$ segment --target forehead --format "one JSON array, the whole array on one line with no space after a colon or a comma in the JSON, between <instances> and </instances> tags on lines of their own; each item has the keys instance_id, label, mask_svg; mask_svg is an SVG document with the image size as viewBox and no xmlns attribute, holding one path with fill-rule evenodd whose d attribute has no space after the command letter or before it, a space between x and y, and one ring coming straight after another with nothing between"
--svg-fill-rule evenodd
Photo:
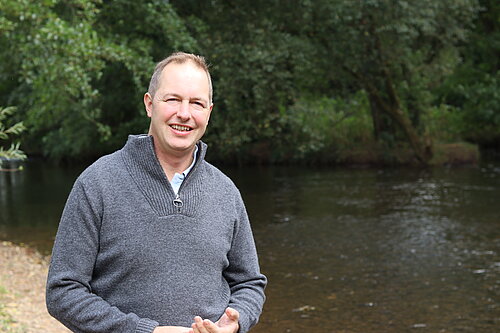
<instances>
[{"instance_id":1,"label":"forehead","mask_svg":"<svg viewBox=\"0 0 500 333\"><path fill-rule=\"evenodd\" d=\"M165 66L166 67L161 72L159 90L169 93L163 90L183 90L196 92L199 94L209 94L209 85L208 76L204 69L201 68L192 62L188 61L180 64L178 63L171 63Z\"/></svg>"}]
</instances>

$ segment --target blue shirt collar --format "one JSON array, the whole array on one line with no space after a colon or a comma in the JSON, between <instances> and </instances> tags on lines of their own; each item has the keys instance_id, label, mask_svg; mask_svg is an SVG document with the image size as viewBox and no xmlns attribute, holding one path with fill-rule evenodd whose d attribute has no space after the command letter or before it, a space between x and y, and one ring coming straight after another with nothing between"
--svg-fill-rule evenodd
<instances>
[{"instance_id":1,"label":"blue shirt collar","mask_svg":"<svg viewBox=\"0 0 500 333\"><path fill-rule=\"evenodd\" d=\"M175 193L177 194L180 187L185 178L194 166L194 165L196 161L198 150L198 145L195 145L195 149L193 153L193 160L190 166L180 174L179 173L175 173L171 181L170 182Z\"/></svg>"}]
</instances>

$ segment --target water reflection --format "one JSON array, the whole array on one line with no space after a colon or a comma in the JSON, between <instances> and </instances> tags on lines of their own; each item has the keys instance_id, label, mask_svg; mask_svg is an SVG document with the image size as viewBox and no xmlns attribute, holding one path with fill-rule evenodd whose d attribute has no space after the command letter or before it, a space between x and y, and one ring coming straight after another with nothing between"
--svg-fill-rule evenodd
<instances>
[{"instance_id":1,"label":"water reflection","mask_svg":"<svg viewBox=\"0 0 500 333\"><path fill-rule=\"evenodd\" d=\"M26 243L37 248L46 254L50 251L61 213L68 194L75 179L81 171L82 167L63 168L44 164L40 162L31 162L21 172L0 172L0 238L20 243Z\"/></svg>"},{"instance_id":2,"label":"water reflection","mask_svg":"<svg viewBox=\"0 0 500 333\"><path fill-rule=\"evenodd\" d=\"M269 278L268 299L260 324L253 333L308 332L494 332L499 325L500 253L500 168L494 164L478 168L414 170L409 169L367 170L279 168L225 169L241 190L252 221L263 270ZM0 174L0 237L33 243L41 249L51 242L63 204L71 185L79 170L63 170L31 166L12 179Z\"/></svg>"},{"instance_id":3,"label":"water reflection","mask_svg":"<svg viewBox=\"0 0 500 333\"><path fill-rule=\"evenodd\" d=\"M500 196L500 175L491 168L489 172L477 169L409 170L297 170L289 169L264 169L251 177L244 171L235 171L234 176L245 195L254 226L263 268L270 278L266 311L256 332L304 332L314 330L322 332L402 332L415 330L434 332L493 332L498 325L499 251L500 220L497 207Z\"/></svg>"}]
</instances>

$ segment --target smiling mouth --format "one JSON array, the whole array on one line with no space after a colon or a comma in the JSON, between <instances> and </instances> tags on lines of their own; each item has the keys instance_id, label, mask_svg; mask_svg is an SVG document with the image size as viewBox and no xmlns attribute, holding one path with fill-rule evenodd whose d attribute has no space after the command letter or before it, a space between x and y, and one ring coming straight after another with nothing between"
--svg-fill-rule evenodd
<instances>
[{"instance_id":1,"label":"smiling mouth","mask_svg":"<svg viewBox=\"0 0 500 333\"><path fill-rule=\"evenodd\" d=\"M179 125L173 124L175 125L171 125L169 126L175 130L180 131L190 131L193 129L187 126Z\"/></svg>"}]
</instances>

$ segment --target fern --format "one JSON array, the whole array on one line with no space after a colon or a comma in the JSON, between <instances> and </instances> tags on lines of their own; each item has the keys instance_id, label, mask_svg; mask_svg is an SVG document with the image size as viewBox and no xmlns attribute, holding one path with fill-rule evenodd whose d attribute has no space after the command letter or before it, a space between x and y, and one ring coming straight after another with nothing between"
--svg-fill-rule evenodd
<instances>
[{"instance_id":1,"label":"fern","mask_svg":"<svg viewBox=\"0 0 500 333\"><path fill-rule=\"evenodd\" d=\"M12 136L21 134L26 128L21 121L13 125L7 128L3 122L16 111L15 107L0 108L0 140L9 140ZM25 160L27 157L25 153L20 149L20 142L19 141L11 143L9 149L5 149L0 143L0 168L3 161L6 160L16 159L17 160Z\"/></svg>"}]
</instances>

